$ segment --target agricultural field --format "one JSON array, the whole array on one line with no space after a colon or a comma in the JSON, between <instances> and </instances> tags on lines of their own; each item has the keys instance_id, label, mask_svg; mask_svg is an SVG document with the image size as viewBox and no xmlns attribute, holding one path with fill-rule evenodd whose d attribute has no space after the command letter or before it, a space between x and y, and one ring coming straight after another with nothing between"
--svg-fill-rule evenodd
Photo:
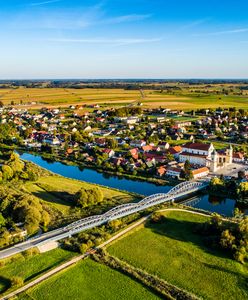
<instances>
[{"instance_id":1,"label":"agricultural field","mask_svg":"<svg viewBox=\"0 0 248 300\"><path fill-rule=\"evenodd\" d=\"M228 256L222 251L213 250L207 247L202 238L199 234L194 233L194 229L197 223L206 222L206 217L191 214L184 212L166 212L166 221L160 224L153 224L149 223L138 230L111 245L107 250L112 255L133 265L159 277L204 299L220 299L220 294L223 299L247 299L248 295L247 286L247 278L248 270L247 265L241 265Z\"/></svg>"},{"instance_id":2,"label":"agricultural field","mask_svg":"<svg viewBox=\"0 0 248 300\"><path fill-rule=\"evenodd\" d=\"M42 254L36 254L32 256L28 256L26 257L21 254L15 256L4 260L0 260L0 294L10 288L11 279L15 276L22 278L25 283L35 278L41 276L45 272L51 269L72 258L75 254L75 253L60 249L56 249Z\"/></svg>"},{"instance_id":3,"label":"agricultural field","mask_svg":"<svg viewBox=\"0 0 248 300\"><path fill-rule=\"evenodd\" d=\"M84 104L88 105L93 104L100 104L109 107L118 105L118 106L134 104L138 102L142 102L144 106L153 108L162 106L174 109L180 109L189 110L201 108L232 107L234 106L238 108L248 109L248 95L244 93L241 95L227 94L215 94L221 87L216 87L215 92L201 93L198 91L189 91L189 88L183 88L180 90L173 90L169 92L164 91L144 90L142 96L139 90L109 89L85 88L86 89L58 88L29 88L19 87L21 88L9 89L0 89L0 100L5 104L9 104L13 101L16 106L21 104L27 107L36 108L45 107L57 107L68 106L72 104Z\"/></svg>"},{"instance_id":4,"label":"agricultural field","mask_svg":"<svg viewBox=\"0 0 248 300\"><path fill-rule=\"evenodd\" d=\"M79 300L88 300L92 299L96 300L101 299L116 300L114 299L122 300L126 299L135 300L143 299L145 300L160 299L144 287L126 276L104 265L95 262L89 259L80 262L75 266L71 267L70 269L66 270L50 279L47 280L36 287L31 289L17 298L20 300L29 300L27 299L40 300L68 299Z\"/></svg>"}]
</instances>

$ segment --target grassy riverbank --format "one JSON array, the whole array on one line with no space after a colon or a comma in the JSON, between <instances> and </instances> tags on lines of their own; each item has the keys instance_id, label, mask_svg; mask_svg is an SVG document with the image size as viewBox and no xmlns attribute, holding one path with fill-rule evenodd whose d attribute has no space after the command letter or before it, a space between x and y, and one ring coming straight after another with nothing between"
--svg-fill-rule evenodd
<instances>
[{"instance_id":1,"label":"grassy riverbank","mask_svg":"<svg viewBox=\"0 0 248 300\"><path fill-rule=\"evenodd\" d=\"M205 299L218 299L221 294L223 299L244 299L248 297L246 284L248 267L236 262L222 251L219 251L208 248L199 234L194 233L195 226L199 223L205 222L207 218L203 216L195 215L185 212L166 212L166 221L160 224L148 224L109 247L108 250L111 254L123 260L136 267L143 269L149 273L154 274L163 279L177 286L195 294ZM129 250L134 248L134 252Z\"/></svg>"},{"instance_id":2,"label":"grassy riverbank","mask_svg":"<svg viewBox=\"0 0 248 300\"><path fill-rule=\"evenodd\" d=\"M105 187L98 186L101 191L102 191L104 199L100 204L91 206L87 208L81 209L75 207L74 196L81 188L90 189L97 186L96 185L77 180L67 178L55 175L50 175L52 176L41 177L35 182L28 182L24 184L24 189L29 193L38 198L51 208L51 212L54 217L52 221L55 225L61 221L70 222L76 219L90 215L102 213L114 206L125 203L138 201L140 198L136 195L119 191L118 190Z\"/></svg>"}]
</instances>

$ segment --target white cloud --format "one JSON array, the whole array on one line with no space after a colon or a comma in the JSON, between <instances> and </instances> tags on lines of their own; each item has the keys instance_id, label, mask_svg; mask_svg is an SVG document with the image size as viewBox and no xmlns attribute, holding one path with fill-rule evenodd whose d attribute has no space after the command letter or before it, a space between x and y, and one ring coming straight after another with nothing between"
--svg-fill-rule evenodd
<instances>
[{"instance_id":1,"label":"white cloud","mask_svg":"<svg viewBox=\"0 0 248 300\"><path fill-rule=\"evenodd\" d=\"M194 36L215 36L222 35L235 34L244 33L248 32L248 28L246 27L244 28L240 28L227 30L221 31L212 32L199 34L194 34Z\"/></svg>"},{"instance_id":2,"label":"white cloud","mask_svg":"<svg viewBox=\"0 0 248 300\"><path fill-rule=\"evenodd\" d=\"M118 46L125 45L137 44L148 43L153 43L158 42L162 40L161 38L149 38L151 39L145 38L131 38L111 39L102 38L88 39L74 39L66 38L63 38L59 39L49 39L48 41L52 42L67 43L74 43L93 44L97 44L114 45Z\"/></svg>"},{"instance_id":3,"label":"white cloud","mask_svg":"<svg viewBox=\"0 0 248 300\"><path fill-rule=\"evenodd\" d=\"M32 6L40 6L54 3L63 1L61 0L49 0L51 1L47 0L49 1L37 2L36 2L29 4Z\"/></svg>"},{"instance_id":4,"label":"white cloud","mask_svg":"<svg viewBox=\"0 0 248 300\"><path fill-rule=\"evenodd\" d=\"M121 23L132 22L141 21L149 18L152 16L149 14L131 14L129 15L124 15L111 18L102 20L103 21L99 21L99 23L110 24L116 24Z\"/></svg>"}]
</instances>

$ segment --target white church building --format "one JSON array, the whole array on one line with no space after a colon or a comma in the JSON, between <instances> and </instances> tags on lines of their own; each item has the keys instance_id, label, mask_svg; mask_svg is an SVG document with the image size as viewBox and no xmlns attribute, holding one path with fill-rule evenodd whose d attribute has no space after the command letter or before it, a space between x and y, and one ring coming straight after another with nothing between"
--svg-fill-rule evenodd
<instances>
[{"instance_id":1,"label":"white church building","mask_svg":"<svg viewBox=\"0 0 248 300\"><path fill-rule=\"evenodd\" d=\"M188 143L182 146L182 151L179 155L179 161L184 162L188 160L192 165L204 166L209 168L211 172L214 172L229 165L233 163L233 150L231 145L226 150L217 152L214 147L212 143L211 144L197 143Z\"/></svg>"}]
</instances>

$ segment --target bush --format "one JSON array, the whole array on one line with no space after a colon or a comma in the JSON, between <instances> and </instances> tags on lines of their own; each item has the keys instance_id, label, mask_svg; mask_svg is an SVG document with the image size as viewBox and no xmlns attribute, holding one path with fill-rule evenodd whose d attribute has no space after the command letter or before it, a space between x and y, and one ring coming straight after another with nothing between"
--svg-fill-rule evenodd
<instances>
[{"instance_id":1,"label":"bush","mask_svg":"<svg viewBox=\"0 0 248 300\"><path fill-rule=\"evenodd\" d=\"M22 278L18 276L15 276L11 278L11 287L19 287L24 285L24 281L23 278Z\"/></svg>"}]
</instances>

